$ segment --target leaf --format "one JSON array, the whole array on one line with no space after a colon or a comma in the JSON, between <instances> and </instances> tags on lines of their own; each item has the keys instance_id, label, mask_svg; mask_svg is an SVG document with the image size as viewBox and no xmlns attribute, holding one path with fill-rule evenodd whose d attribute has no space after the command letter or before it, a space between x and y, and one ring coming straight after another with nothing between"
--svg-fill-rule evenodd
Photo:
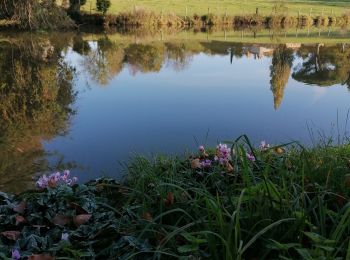
<instances>
[{"instance_id":1,"label":"leaf","mask_svg":"<svg viewBox=\"0 0 350 260\"><path fill-rule=\"evenodd\" d=\"M63 226L67 224L71 221L71 217L70 216L57 214L51 221L52 223L56 225Z\"/></svg>"},{"instance_id":2,"label":"leaf","mask_svg":"<svg viewBox=\"0 0 350 260\"><path fill-rule=\"evenodd\" d=\"M207 240L205 239L198 238L188 233L185 233L181 235L187 240L187 241L192 243L195 244L200 244L207 243Z\"/></svg>"},{"instance_id":3,"label":"leaf","mask_svg":"<svg viewBox=\"0 0 350 260\"><path fill-rule=\"evenodd\" d=\"M277 147L274 149L277 154L281 154L285 153L285 149L281 147Z\"/></svg>"},{"instance_id":4,"label":"leaf","mask_svg":"<svg viewBox=\"0 0 350 260\"><path fill-rule=\"evenodd\" d=\"M153 221L151 220L153 219L151 213L147 212L144 212L142 215L142 219L149 221Z\"/></svg>"},{"instance_id":5,"label":"leaf","mask_svg":"<svg viewBox=\"0 0 350 260\"><path fill-rule=\"evenodd\" d=\"M20 214L24 214L26 207L26 202L24 201L22 201L13 208L14 211Z\"/></svg>"},{"instance_id":6,"label":"leaf","mask_svg":"<svg viewBox=\"0 0 350 260\"><path fill-rule=\"evenodd\" d=\"M75 213L79 215L82 214L88 214L88 213L83 207L76 203L72 202L70 202L69 205L69 207L74 209L77 212Z\"/></svg>"},{"instance_id":7,"label":"leaf","mask_svg":"<svg viewBox=\"0 0 350 260\"><path fill-rule=\"evenodd\" d=\"M194 251L198 251L198 245L183 245L185 246L181 246L177 248L178 252L181 253L189 253Z\"/></svg>"},{"instance_id":8,"label":"leaf","mask_svg":"<svg viewBox=\"0 0 350 260\"><path fill-rule=\"evenodd\" d=\"M168 192L166 199L164 200L165 204L165 206L169 206L174 204L174 193L172 192Z\"/></svg>"},{"instance_id":9,"label":"leaf","mask_svg":"<svg viewBox=\"0 0 350 260\"><path fill-rule=\"evenodd\" d=\"M308 250L304 248L299 248L299 249L297 248L296 250L302 258L302 259L309 260L313 260L313 258L310 254Z\"/></svg>"},{"instance_id":10,"label":"leaf","mask_svg":"<svg viewBox=\"0 0 350 260\"><path fill-rule=\"evenodd\" d=\"M234 171L234 167L232 166L230 162L227 162L225 166L227 174L228 173L232 173Z\"/></svg>"},{"instance_id":11,"label":"leaf","mask_svg":"<svg viewBox=\"0 0 350 260\"><path fill-rule=\"evenodd\" d=\"M8 239L11 240L15 240L13 241L17 240L21 233L18 231L5 231L0 234L2 235Z\"/></svg>"},{"instance_id":12,"label":"leaf","mask_svg":"<svg viewBox=\"0 0 350 260\"><path fill-rule=\"evenodd\" d=\"M50 255L44 254L34 254L36 255L32 255L28 257L28 260L54 260L55 258Z\"/></svg>"},{"instance_id":13,"label":"leaf","mask_svg":"<svg viewBox=\"0 0 350 260\"><path fill-rule=\"evenodd\" d=\"M265 246L268 248L269 248L277 250L288 250L292 248L298 248L301 246L297 243L286 243L284 244L272 239L269 239L269 241L270 243Z\"/></svg>"},{"instance_id":14,"label":"leaf","mask_svg":"<svg viewBox=\"0 0 350 260\"><path fill-rule=\"evenodd\" d=\"M192 169L196 169L201 168L200 161L201 160L197 158L197 159L192 160L191 163L191 167Z\"/></svg>"},{"instance_id":15,"label":"leaf","mask_svg":"<svg viewBox=\"0 0 350 260\"><path fill-rule=\"evenodd\" d=\"M73 221L77 227L78 227L84 224L89 221L92 216L91 214L80 214L82 215L78 215L74 217L73 216Z\"/></svg>"}]
</instances>

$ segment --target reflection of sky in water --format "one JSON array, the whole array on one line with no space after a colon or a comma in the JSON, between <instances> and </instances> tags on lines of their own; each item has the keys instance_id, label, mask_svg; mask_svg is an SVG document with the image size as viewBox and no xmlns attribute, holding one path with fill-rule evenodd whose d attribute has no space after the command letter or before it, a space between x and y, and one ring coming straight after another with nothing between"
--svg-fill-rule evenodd
<instances>
[{"instance_id":1,"label":"reflection of sky in water","mask_svg":"<svg viewBox=\"0 0 350 260\"><path fill-rule=\"evenodd\" d=\"M308 123L327 131L336 120L338 110L341 124L345 122L347 111L350 107L348 89L344 86L321 87L305 85L290 78L280 108L276 111L273 105L273 95L270 89L270 72L271 58L256 59L244 57L238 59L234 57L231 65L229 55L219 55L211 56L204 54L194 55L185 70L177 71L170 66L163 66L159 73L138 73L133 76L127 66L115 77L110 80L107 86L102 87L90 80L88 75L82 71L81 57L69 50L66 58L79 71L76 88L79 92L76 104L77 115L73 118L69 134L64 137L59 137L45 144L46 150L56 150L65 156L65 161L74 161L86 167L82 180L87 180L102 172L110 175L116 172L118 161L126 161L134 152L150 154L162 152L167 153L180 153L186 148L193 150L196 146L194 136L201 143L205 142L206 133L209 129L208 143L214 144L219 140L231 140L242 134L246 134L257 144L261 139L271 142L288 141L295 139L309 142ZM295 59L294 64L300 61Z\"/></svg>"}]
</instances>

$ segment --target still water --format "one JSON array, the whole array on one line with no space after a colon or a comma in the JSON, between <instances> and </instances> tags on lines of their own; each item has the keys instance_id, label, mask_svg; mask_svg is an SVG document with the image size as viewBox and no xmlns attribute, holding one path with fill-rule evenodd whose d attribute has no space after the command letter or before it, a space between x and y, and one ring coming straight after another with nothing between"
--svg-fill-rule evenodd
<instances>
[{"instance_id":1,"label":"still water","mask_svg":"<svg viewBox=\"0 0 350 260\"><path fill-rule=\"evenodd\" d=\"M0 34L0 190L20 191L33 185L33 178L38 174L67 168L82 181L102 176L121 177L121 163L126 162L136 153L151 155L157 153L180 154L187 149L196 149L198 143L215 145L219 140L231 140L242 134L247 134L255 144L264 139L271 143L298 140L311 143L310 127L316 139L321 134L329 135L334 131L346 132L345 120L350 104L350 46L349 34L343 31L338 34L316 31L312 37L309 31L300 36L284 34L279 38L269 32L251 37L245 33L202 33L185 32L152 35L124 34L61 33L41 34Z\"/></svg>"}]
</instances>

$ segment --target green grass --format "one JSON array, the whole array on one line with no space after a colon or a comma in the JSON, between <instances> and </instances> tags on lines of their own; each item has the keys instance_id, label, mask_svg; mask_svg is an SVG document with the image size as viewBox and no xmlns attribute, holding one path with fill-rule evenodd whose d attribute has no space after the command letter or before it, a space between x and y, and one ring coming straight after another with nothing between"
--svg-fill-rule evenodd
<instances>
[{"instance_id":1,"label":"green grass","mask_svg":"<svg viewBox=\"0 0 350 260\"><path fill-rule=\"evenodd\" d=\"M213 159L217 152L216 148L207 148L205 152L196 152L180 157L158 156L152 159L137 157L128 165L126 178L121 185L112 180L97 180L84 185L69 186L63 185L39 191L29 191L16 196L0 193L0 213L2 217L0 232L9 231L0 237L0 257L10 257L10 251L16 248L25 256L33 254L49 254L60 259L108 259L112 257L120 259L304 259L349 259L350 255L350 182L349 169L350 149L348 139L334 147L331 140L307 149L296 143L285 144L262 150L253 148L246 137L242 136L233 142L225 142L232 145L230 164L233 168L213 162L210 167L198 168L195 160ZM69 241L61 240L62 233L69 234ZM255 161L248 160L246 152L255 156Z\"/></svg>"},{"instance_id":2,"label":"green grass","mask_svg":"<svg viewBox=\"0 0 350 260\"><path fill-rule=\"evenodd\" d=\"M264 15L268 15L272 13L275 5L283 2L288 9L289 16L290 15L296 16L300 10L300 14L310 14L310 10L313 16L321 15L322 13L326 15L341 15L345 12L350 10L350 0L335 1L317 0L319 1L311 0L277 1L273 0L192 0L111 0L112 4L109 13L116 13L135 10L134 8L157 12L170 13L174 13L180 15L186 15L186 6L187 8L187 14L192 15L195 13L204 15L208 13L208 7L210 13L219 14L225 14L225 12L231 15L239 15L255 13L257 7L259 8L259 12ZM94 0L88 0L87 4L84 6L84 10L89 11L95 11L96 9Z\"/></svg>"}]
</instances>

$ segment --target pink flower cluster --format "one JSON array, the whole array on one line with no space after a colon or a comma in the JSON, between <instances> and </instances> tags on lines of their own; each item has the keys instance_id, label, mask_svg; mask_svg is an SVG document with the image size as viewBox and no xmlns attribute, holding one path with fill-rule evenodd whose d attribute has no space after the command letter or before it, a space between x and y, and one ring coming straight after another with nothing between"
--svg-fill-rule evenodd
<instances>
[{"instance_id":1,"label":"pink flower cluster","mask_svg":"<svg viewBox=\"0 0 350 260\"><path fill-rule=\"evenodd\" d=\"M261 151L265 151L269 149L270 147L271 146L267 143L265 142L267 141L261 141L260 147Z\"/></svg>"},{"instance_id":2,"label":"pink flower cluster","mask_svg":"<svg viewBox=\"0 0 350 260\"><path fill-rule=\"evenodd\" d=\"M220 143L217 147L216 157L215 155L214 160L219 162L222 165L226 165L224 164L228 163L231 158L231 149L227 147L227 145L226 144L222 144Z\"/></svg>"},{"instance_id":3,"label":"pink flower cluster","mask_svg":"<svg viewBox=\"0 0 350 260\"><path fill-rule=\"evenodd\" d=\"M44 175L40 177L36 184L40 189L44 189L48 187L52 187L51 188L55 187L60 184L72 185L78 181L77 177L70 178L70 172L69 170L65 170L63 173L57 172L52 174L48 176Z\"/></svg>"},{"instance_id":4,"label":"pink flower cluster","mask_svg":"<svg viewBox=\"0 0 350 260\"><path fill-rule=\"evenodd\" d=\"M212 161L208 159L204 159L206 160L201 160L200 163L200 167L203 168L207 168L211 167L212 163Z\"/></svg>"},{"instance_id":5,"label":"pink flower cluster","mask_svg":"<svg viewBox=\"0 0 350 260\"><path fill-rule=\"evenodd\" d=\"M246 153L247 159L252 162L254 162L256 160L254 155L251 153Z\"/></svg>"}]
</instances>

